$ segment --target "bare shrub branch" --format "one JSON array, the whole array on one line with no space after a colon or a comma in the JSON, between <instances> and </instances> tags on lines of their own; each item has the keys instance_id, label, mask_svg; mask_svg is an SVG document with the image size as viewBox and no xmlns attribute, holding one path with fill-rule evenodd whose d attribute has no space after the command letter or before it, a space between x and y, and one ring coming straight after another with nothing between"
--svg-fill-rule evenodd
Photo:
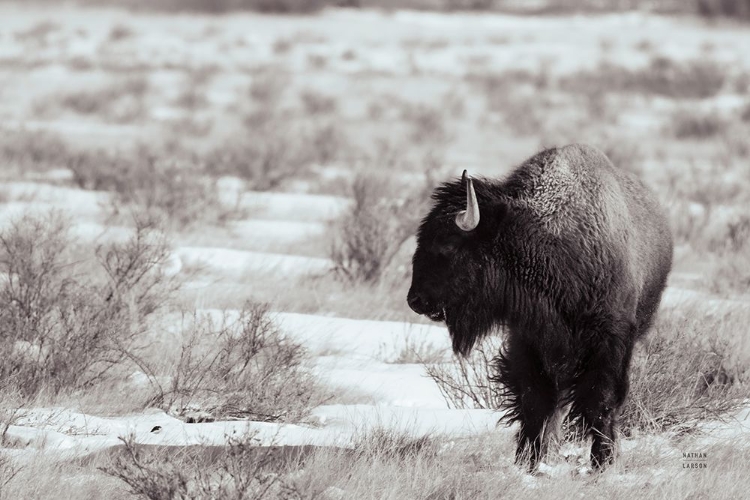
<instances>
[{"instance_id":1,"label":"bare shrub branch","mask_svg":"<svg viewBox=\"0 0 750 500\"><path fill-rule=\"evenodd\" d=\"M736 332L739 324L748 320L747 312L729 311L704 315L694 314L691 309L663 311L652 332L636 349L631 366L629 395L620 418L621 429L628 434L637 431L661 432L667 430L686 432L698 430L699 421L707 419L721 419L744 404L750 395L747 370L748 361L737 346ZM490 337L489 341L478 347L468 359L457 358L454 363L425 364L427 373L437 384L449 407L497 409L503 404L502 388L491 383L490 378L495 375L493 359L502 347L499 341Z\"/></svg>"},{"instance_id":2,"label":"bare shrub branch","mask_svg":"<svg viewBox=\"0 0 750 500\"><path fill-rule=\"evenodd\" d=\"M249 303L235 316L225 312L218 325L210 316L184 315L182 321L182 342L179 355L171 369L170 387L162 387L150 370L153 385L158 388L156 402L178 413L196 409L218 416L270 421L292 421L301 419L313 405L320 402L321 391L304 366L308 354L304 348L284 335L272 321L266 304Z\"/></svg>"},{"instance_id":3,"label":"bare shrub branch","mask_svg":"<svg viewBox=\"0 0 750 500\"><path fill-rule=\"evenodd\" d=\"M137 220L133 236L129 241L100 247L97 251L106 279L97 279L96 273L78 273L81 263L70 256L72 244L68 234L69 222L59 213L53 212L44 216L26 215L11 223L0 235L0 268L5 280L0 286L0 353L6 361L0 369L0 377L14 382L10 385L28 397L43 390L52 395L65 391L89 386L101 380L110 370L127 357L124 353L133 347L146 326L146 318L165 302L175 287L162 275L160 268L168 255L165 241L153 235L160 233L153 223Z\"/></svg>"},{"instance_id":4,"label":"bare shrub branch","mask_svg":"<svg viewBox=\"0 0 750 500\"><path fill-rule=\"evenodd\" d=\"M239 500L260 500L266 498L282 498L291 499L300 498L292 484L275 470L284 465L275 462L271 449L259 447L253 434L240 436L229 436L226 445L213 460L197 446L177 451L173 456L166 457L164 450L148 450L138 445L132 435L120 438L124 446L122 452L113 458L111 464L101 468L103 472L122 481L129 487L132 494L153 500L208 498L217 498Z\"/></svg>"},{"instance_id":5,"label":"bare shrub branch","mask_svg":"<svg viewBox=\"0 0 750 500\"><path fill-rule=\"evenodd\" d=\"M666 430L695 431L700 420L721 418L744 403L750 394L747 377L747 360L737 356L743 351L737 350L735 333L741 321L749 319L746 312L728 311L723 314L702 315L687 309L663 311L653 330L635 351L630 376L630 392L620 420L623 431L641 430L662 431Z\"/></svg>"},{"instance_id":6,"label":"bare shrub branch","mask_svg":"<svg viewBox=\"0 0 750 500\"><path fill-rule=\"evenodd\" d=\"M353 204L350 212L339 221L337 234L331 246L331 257L335 264L335 270L338 275L350 281L374 282L380 279L384 271L404 241L416 231L419 221L418 216L422 213L432 186L431 179L427 175L425 183L412 191L410 186L401 198L393 195L397 187L385 177L368 174L358 174L352 185Z\"/></svg>"},{"instance_id":7,"label":"bare shrub branch","mask_svg":"<svg viewBox=\"0 0 750 500\"><path fill-rule=\"evenodd\" d=\"M464 358L455 356L452 363L436 363L424 364L427 373L435 382L449 407L459 409L498 409L502 402L501 389L491 382L490 378L493 374L493 360L500 351L503 342L497 337L489 337L474 348L469 358Z\"/></svg>"}]
</instances>

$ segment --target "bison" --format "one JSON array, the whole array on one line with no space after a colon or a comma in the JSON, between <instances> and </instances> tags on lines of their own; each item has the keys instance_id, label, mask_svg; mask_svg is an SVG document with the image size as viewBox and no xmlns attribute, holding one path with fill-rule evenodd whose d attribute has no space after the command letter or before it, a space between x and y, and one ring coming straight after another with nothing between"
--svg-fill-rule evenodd
<instances>
[{"instance_id":1,"label":"bison","mask_svg":"<svg viewBox=\"0 0 750 500\"><path fill-rule=\"evenodd\" d=\"M628 371L635 342L645 334L652 323L671 269L673 245L668 222L653 193L634 174L616 168L602 152L590 146L576 144L542 151L521 164L502 180L464 178L441 184L433 193L433 207L419 226L408 305L417 313L447 324L455 354L468 355L476 342L501 326L505 333L503 347L495 360L495 381L503 386L507 423L518 421L516 462L527 461L533 472L554 438L566 411L592 436L591 463L599 471L614 461L617 417L628 391Z\"/></svg>"}]
</instances>

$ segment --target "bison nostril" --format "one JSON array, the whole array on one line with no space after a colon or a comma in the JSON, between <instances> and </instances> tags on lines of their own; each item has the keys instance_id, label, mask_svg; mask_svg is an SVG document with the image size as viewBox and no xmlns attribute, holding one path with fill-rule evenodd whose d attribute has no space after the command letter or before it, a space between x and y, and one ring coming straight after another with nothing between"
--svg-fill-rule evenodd
<instances>
[{"instance_id":1,"label":"bison nostril","mask_svg":"<svg viewBox=\"0 0 750 500\"><path fill-rule=\"evenodd\" d=\"M419 294L414 293L410 293L407 298L407 302L410 308L416 313L421 314L424 309L424 302L422 298Z\"/></svg>"}]
</instances>

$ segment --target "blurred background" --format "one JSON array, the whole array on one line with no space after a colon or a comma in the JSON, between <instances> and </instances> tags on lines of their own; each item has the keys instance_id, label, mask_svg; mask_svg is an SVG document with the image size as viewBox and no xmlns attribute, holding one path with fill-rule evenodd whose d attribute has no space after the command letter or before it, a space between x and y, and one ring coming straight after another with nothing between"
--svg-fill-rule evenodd
<instances>
[{"instance_id":1,"label":"blurred background","mask_svg":"<svg viewBox=\"0 0 750 500\"><path fill-rule=\"evenodd\" d=\"M197 291L186 299L204 306L229 306L247 298L272 301L285 310L415 320L404 304L415 228L427 207L432 186L467 169L474 175L497 176L544 147L584 141L603 149L618 167L634 171L656 190L670 212L677 245L674 284L729 295L747 292L750 278L748 199L750 195L750 2L738 0L542 0L530 2L493 0L354 0L328 4L321 0L83 0L0 2L0 171L7 218L29 207L59 207L72 214L79 236L97 241L129 225L134 209L158 214L170 229L175 260L190 271ZM293 294L279 273L301 281Z\"/></svg>"}]
</instances>

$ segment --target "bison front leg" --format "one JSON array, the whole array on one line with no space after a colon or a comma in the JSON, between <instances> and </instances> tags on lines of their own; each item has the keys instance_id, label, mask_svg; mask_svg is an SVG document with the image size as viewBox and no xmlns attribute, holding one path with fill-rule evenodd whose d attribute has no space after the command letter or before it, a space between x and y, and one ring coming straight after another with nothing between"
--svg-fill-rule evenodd
<instances>
[{"instance_id":1,"label":"bison front leg","mask_svg":"<svg viewBox=\"0 0 750 500\"><path fill-rule=\"evenodd\" d=\"M595 469L602 470L614 461L616 451L617 429L617 418L627 395L628 387L628 371L633 344L621 338L614 338L609 340L602 346L586 361L583 372L576 382L575 391L574 412L581 417L586 431L592 436L591 463Z\"/></svg>"},{"instance_id":2,"label":"bison front leg","mask_svg":"<svg viewBox=\"0 0 750 500\"><path fill-rule=\"evenodd\" d=\"M559 447L562 440L562 429L564 421L568 414L570 405L567 399L567 391L562 391L558 396L558 401L552 414L544 424L542 440L542 449L541 453L543 457Z\"/></svg>"},{"instance_id":3,"label":"bison front leg","mask_svg":"<svg viewBox=\"0 0 750 500\"><path fill-rule=\"evenodd\" d=\"M557 407L557 393L554 384L544 371L540 359L529 346L510 343L506 351L498 359L496 381L502 384L505 390L505 405L508 421L519 421L520 427L517 436L516 463L527 463L530 471L534 471L546 451L545 429L551 424L556 425L551 419Z\"/></svg>"}]
</instances>

